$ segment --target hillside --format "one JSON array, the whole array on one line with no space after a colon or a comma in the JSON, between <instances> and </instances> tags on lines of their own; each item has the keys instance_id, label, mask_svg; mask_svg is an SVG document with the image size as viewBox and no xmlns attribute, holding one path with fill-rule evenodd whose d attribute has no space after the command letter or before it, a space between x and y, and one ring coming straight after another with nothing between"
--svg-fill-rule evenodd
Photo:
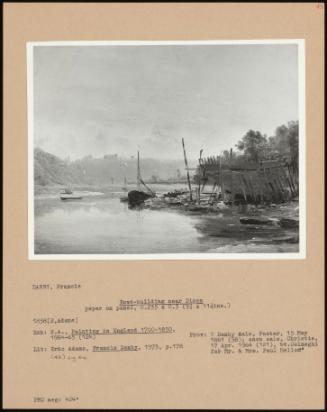
<instances>
[{"instance_id":1,"label":"hillside","mask_svg":"<svg viewBox=\"0 0 327 412\"><path fill-rule=\"evenodd\" d=\"M80 183L74 175L71 170L71 165L64 161L58 157L44 151L40 149L36 148L34 151L34 181L36 185L44 186L51 185L74 183Z\"/></svg>"},{"instance_id":2,"label":"hillside","mask_svg":"<svg viewBox=\"0 0 327 412\"><path fill-rule=\"evenodd\" d=\"M105 155L101 158L95 158L88 156L74 161L64 160L41 149L37 148L34 151L34 179L35 185L45 186L75 184L98 185L108 185L116 183L121 183L126 179L131 182L136 180L136 169L137 167L136 158L122 158L115 155ZM166 179L177 177L179 173L184 175L184 165L182 157L181 160L169 160L141 159L141 165L142 177L146 180L155 178ZM192 161L190 165L192 168Z\"/></svg>"}]
</instances>

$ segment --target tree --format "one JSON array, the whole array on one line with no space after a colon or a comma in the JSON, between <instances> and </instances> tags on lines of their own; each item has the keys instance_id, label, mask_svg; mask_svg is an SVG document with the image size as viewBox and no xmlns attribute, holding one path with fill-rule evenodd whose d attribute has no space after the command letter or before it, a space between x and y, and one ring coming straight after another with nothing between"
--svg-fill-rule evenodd
<instances>
[{"instance_id":1,"label":"tree","mask_svg":"<svg viewBox=\"0 0 327 412\"><path fill-rule=\"evenodd\" d=\"M294 170L294 171L298 171L298 164L299 158L298 160L299 152L299 125L298 121L292 121L288 123L288 141L290 150L291 164Z\"/></svg>"},{"instance_id":2,"label":"tree","mask_svg":"<svg viewBox=\"0 0 327 412\"><path fill-rule=\"evenodd\" d=\"M230 151L226 150L225 149L222 153L221 158L222 156L222 160L227 161L229 160L230 156Z\"/></svg>"},{"instance_id":3,"label":"tree","mask_svg":"<svg viewBox=\"0 0 327 412\"><path fill-rule=\"evenodd\" d=\"M275 137L275 147L279 154L284 154L289 153L289 143L288 134L289 130L287 126L286 125L282 125L276 128Z\"/></svg>"},{"instance_id":4,"label":"tree","mask_svg":"<svg viewBox=\"0 0 327 412\"><path fill-rule=\"evenodd\" d=\"M298 156L298 148L299 126L298 121L290 121L286 125L282 125L276 128L275 136L269 138L269 142L272 147L277 150L280 155L290 155L291 159L296 160Z\"/></svg>"},{"instance_id":5,"label":"tree","mask_svg":"<svg viewBox=\"0 0 327 412\"><path fill-rule=\"evenodd\" d=\"M267 146L267 139L266 135L262 135L259 131L249 130L243 137L236 145L237 149L243 152L250 160L258 162L260 157L263 157L265 154L265 150Z\"/></svg>"}]
</instances>

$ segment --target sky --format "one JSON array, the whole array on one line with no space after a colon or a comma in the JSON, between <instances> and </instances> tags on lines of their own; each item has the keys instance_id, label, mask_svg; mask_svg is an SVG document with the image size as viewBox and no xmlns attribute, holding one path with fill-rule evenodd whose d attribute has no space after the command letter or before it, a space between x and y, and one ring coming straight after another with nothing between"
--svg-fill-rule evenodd
<instances>
[{"instance_id":1,"label":"sky","mask_svg":"<svg viewBox=\"0 0 327 412\"><path fill-rule=\"evenodd\" d=\"M34 46L34 146L63 158L77 159L88 155L101 157L108 153L124 157L134 156L139 149L142 157L165 159L178 159L183 157L181 139L184 138L188 157L193 160L199 158L199 151L203 148L203 156L218 155L221 151L232 148L250 128L271 136L278 126L298 118L298 58L297 45L272 45L172 45L128 46Z\"/></svg>"}]
</instances>

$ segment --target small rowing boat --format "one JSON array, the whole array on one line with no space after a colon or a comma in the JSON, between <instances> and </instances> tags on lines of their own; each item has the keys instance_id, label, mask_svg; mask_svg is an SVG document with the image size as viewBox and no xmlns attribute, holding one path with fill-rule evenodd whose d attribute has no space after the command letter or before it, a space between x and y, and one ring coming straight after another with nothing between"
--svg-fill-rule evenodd
<instances>
[{"instance_id":1,"label":"small rowing boat","mask_svg":"<svg viewBox=\"0 0 327 412\"><path fill-rule=\"evenodd\" d=\"M83 198L83 197L79 195L69 194L61 194L60 197L61 200L79 200Z\"/></svg>"},{"instance_id":2,"label":"small rowing boat","mask_svg":"<svg viewBox=\"0 0 327 412\"><path fill-rule=\"evenodd\" d=\"M68 188L66 188L60 192L60 199L65 201L70 200L78 200L82 199L82 196L80 195L74 194L72 190Z\"/></svg>"}]
</instances>

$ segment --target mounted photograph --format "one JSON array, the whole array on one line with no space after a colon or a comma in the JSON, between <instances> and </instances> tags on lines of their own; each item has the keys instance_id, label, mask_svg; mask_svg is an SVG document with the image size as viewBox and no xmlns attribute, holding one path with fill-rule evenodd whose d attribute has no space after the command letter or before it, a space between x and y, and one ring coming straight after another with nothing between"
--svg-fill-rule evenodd
<instances>
[{"instance_id":1,"label":"mounted photograph","mask_svg":"<svg viewBox=\"0 0 327 412\"><path fill-rule=\"evenodd\" d=\"M297 259L305 257L305 109L304 40L261 40L213 41L125 41L37 42L27 43L28 99L28 131L29 259L35 259L270 259Z\"/></svg>"}]
</instances>

